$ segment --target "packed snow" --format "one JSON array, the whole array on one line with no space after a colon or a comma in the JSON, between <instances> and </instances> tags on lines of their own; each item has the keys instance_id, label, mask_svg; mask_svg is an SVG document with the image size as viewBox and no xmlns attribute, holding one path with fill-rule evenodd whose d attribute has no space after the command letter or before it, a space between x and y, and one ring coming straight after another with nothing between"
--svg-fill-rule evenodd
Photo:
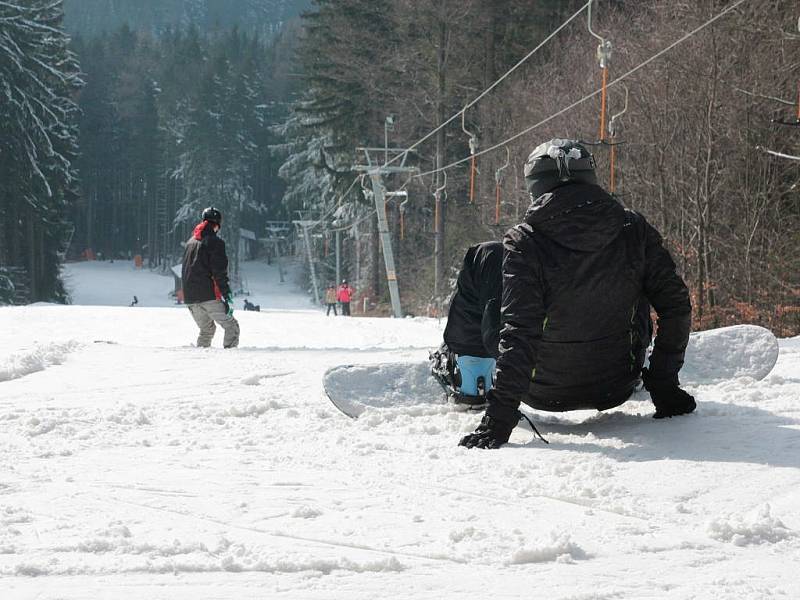
<instances>
[{"instance_id":1,"label":"packed snow","mask_svg":"<svg viewBox=\"0 0 800 600\"><path fill-rule=\"evenodd\" d=\"M223 351L219 333L213 349L193 348L197 331L188 311L169 298L173 280L119 262L69 266L74 306L0 307L0 536L0 599L339 599L546 598L554 600L800 598L800 550L800 338L781 339L778 365L761 381L734 376L717 384L689 387L699 402L695 415L655 421L646 394L608 413L530 414L551 444L537 442L528 427L517 427L509 445L495 452L458 448L458 439L474 428L480 416L434 403L367 409L355 420L342 415L323 395L322 374L334 365L418 361L439 343L444 323L436 320L327 317L288 281L280 285L276 268L257 263L247 264L247 284L262 313L236 311L242 326L241 348ZM141 304L127 307L134 293Z\"/></svg>"}]
</instances>

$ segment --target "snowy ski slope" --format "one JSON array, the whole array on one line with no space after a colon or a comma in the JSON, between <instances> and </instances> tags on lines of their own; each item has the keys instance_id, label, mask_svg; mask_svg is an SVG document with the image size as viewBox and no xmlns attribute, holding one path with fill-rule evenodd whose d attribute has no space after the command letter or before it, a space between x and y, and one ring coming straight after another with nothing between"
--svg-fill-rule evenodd
<instances>
[{"instance_id":1,"label":"snowy ski slope","mask_svg":"<svg viewBox=\"0 0 800 600\"><path fill-rule=\"evenodd\" d=\"M457 448L458 438L473 429L479 417L438 407L369 411L356 421L342 416L323 396L320 376L332 365L418 359L440 340L443 323L426 319L327 318L263 265L248 265L248 285L264 313L236 313L242 324L242 348L198 350L191 346L197 331L186 309L170 305L171 279L131 270L128 263L70 266L76 306L0 307L0 599L351 599L546 598L550 600L800 598L800 338L782 340L778 365L764 381L736 380L691 389L700 404L695 415L655 422L649 401L632 402L608 413L536 414L548 447L519 426L507 447L495 452ZM132 280L142 304L128 309L130 288L122 289L118 306L89 306L112 301L103 294Z\"/></svg>"}]
</instances>

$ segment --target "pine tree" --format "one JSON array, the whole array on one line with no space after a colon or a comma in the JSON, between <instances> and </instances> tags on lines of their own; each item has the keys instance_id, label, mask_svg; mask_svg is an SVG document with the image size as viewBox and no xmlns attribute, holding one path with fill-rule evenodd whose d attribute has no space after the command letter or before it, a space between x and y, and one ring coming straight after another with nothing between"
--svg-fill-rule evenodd
<instances>
[{"instance_id":1,"label":"pine tree","mask_svg":"<svg viewBox=\"0 0 800 600\"><path fill-rule=\"evenodd\" d=\"M61 0L30 0L23 2L0 1L0 158L0 216L3 220L4 235L0 241L0 263L26 270L31 300L64 300L66 295L59 277L59 266L69 227L65 221L67 209L74 197L77 107L72 98L81 85L77 60L68 47L68 40L62 28L63 10Z\"/></svg>"}]
</instances>

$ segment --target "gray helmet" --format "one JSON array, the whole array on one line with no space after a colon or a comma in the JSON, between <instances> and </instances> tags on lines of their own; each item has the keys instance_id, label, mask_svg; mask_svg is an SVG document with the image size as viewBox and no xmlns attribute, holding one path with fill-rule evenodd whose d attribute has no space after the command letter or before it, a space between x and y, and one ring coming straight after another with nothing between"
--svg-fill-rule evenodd
<instances>
[{"instance_id":1,"label":"gray helmet","mask_svg":"<svg viewBox=\"0 0 800 600\"><path fill-rule=\"evenodd\" d=\"M217 225L221 225L222 219L222 213L217 209L213 207L209 207L203 210L201 218L204 221L208 221Z\"/></svg>"},{"instance_id":2,"label":"gray helmet","mask_svg":"<svg viewBox=\"0 0 800 600\"><path fill-rule=\"evenodd\" d=\"M573 140L555 138L536 147L529 156L524 167L524 174L528 191L533 199L542 195L565 183L582 183L597 184L594 158L584 146L577 141Z\"/></svg>"}]
</instances>

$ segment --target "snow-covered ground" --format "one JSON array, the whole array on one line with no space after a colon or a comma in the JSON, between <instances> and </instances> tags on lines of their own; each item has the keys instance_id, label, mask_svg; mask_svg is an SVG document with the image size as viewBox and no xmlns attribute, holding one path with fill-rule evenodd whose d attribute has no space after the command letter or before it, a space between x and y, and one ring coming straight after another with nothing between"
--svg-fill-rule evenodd
<instances>
[{"instance_id":1,"label":"snow-covered ground","mask_svg":"<svg viewBox=\"0 0 800 600\"><path fill-rule=\"evenodd\" d=\"M99 262L101 261L66 263L64 270L64 277L73 305L130 306L135 295L138 300L138 307L175 307L175 298L170 294L174 289L173 275L159 275L146 269L136 269L132 261ZM298 294L293 285L296 278L295 269L288 265L282 283L277 267L271 267L260 261L251 261L242 265L243 285L248 293L236 297L236 308L242 309L244 298L266 310L296 310L311 309L312 305L308 297Z\"/></svg>"},{"instance_id":2,"label":"snow-covered ground","mask_svg":"<svg viewBox=\"0 0 800 600\"><path fill-rule=\"evenodd\" d=\"M700 406L694 415L656 422L649 402L636 400L608 413L533 414L550 446L534 441L529 429L517 428L509 445L497 452L458 448L457 439L474 428L479 416L436 407L369 410L356 421L344 417L323 397L322 372L336 364L418 359L439 342L443 324L426 319L327 318L310 304L263 265L248 265L248 285L264 313L236 312L242 324L242 348L206 350L190 347L197 333L187 310L170 305L171 280L111 263L72 266L75 306L0 307L0 599L358 599L543 598L550 600L800 598L800 338L781 340L781 355L774 371L762 382L743 379L692 388ZM126 307L134 293L141 306ZM120 299L99 295L117 289Z\"/></svg>"}]
</instances>

